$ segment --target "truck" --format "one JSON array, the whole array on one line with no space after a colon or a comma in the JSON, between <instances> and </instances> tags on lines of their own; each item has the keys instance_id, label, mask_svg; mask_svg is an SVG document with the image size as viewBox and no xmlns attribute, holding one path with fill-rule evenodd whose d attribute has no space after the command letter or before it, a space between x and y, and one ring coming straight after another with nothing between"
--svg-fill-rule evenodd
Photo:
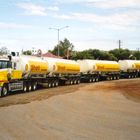
<instances>
[{"instance_id":1,"label":"truck","mask_svg":"<svg viewBox=\"0 0 140 140\"><path fill-rule=\"evenodd\" d=\"M55 87L56 87L61 84L79 84L80 82L80 77L79 72L80 74L80 68L79 64L75 61L71 60L60 59L50 58L41 57L33 56L21 55L14 53L12 53L12 55L5 56L0 57L0 96L7 96L10 92L17 91L22 91L24 92L33 91L37 89L38 85L44 85L44 84L48 86L48 88Z\"/></svg>"},{"instance_id":2,"label":"truck","mask_svg":"<svg viewBox=\"0 0 140 140\"><path fill-rule=\"evenodd\" d=\"M81 81L88 82L96 82L100 80L106 80L104 79L111 80L115 80L119 79L120 72L120 68L118 62L114 61L98 60L94 60L86 59L84 60L80 60L76 61L78 62L80 66L81 80Z\"/></svg>"},{"instance_id":3,"label":"truck","mask_svg":"<svg viewBox=\"0 0 140 140\"><path fill-rule=\"evenodd\" d=\"M121 72L120 76L123 78L135 78L140 76L140 60L119 60L119 62L118 62L120 66L120 70Z\"/></svg>"}]
</instances>

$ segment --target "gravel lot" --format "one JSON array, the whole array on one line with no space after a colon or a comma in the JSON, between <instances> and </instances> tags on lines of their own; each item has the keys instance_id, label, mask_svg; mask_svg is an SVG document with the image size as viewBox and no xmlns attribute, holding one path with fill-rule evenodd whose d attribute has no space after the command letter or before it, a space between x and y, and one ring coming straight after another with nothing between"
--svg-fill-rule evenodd
<instances>
[{"instance_id":1,"label":"gravel lot","mask_svg":"<svg viewBox=\"0 0 140 140\"><path fill-rule=\"evenodd\" d=\"M44 89L29 93L11 95L4 98L0 98L0 140L66 140L138 140L140 137L140 79L135 79L131 80L110 81L88 84L83 84L71 86L65 86L52 89Z\"/></svg>"}]
</instances>

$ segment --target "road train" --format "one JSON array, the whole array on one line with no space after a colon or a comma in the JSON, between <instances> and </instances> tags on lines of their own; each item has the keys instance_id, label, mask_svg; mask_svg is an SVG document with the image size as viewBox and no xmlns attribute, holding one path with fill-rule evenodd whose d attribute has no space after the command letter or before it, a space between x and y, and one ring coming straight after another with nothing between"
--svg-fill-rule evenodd
<instances>
[{"instance_id":1,"label":"road train","mask_svg":"<svg viewBox=\"0 0 140 140\"><path fill-rule=\"evenodd\" d=\"M76 60L78 61L70 60L53 58L41 57L33 56L21 55L14 53L11 54L13 55L5 56L1 56L0 59L0 96L3 97L14 91L19 91L26 92L33 91L37 89L38 85L47 85L48 88L55 87L66 84L78 84L81 82L96 82L102 80L117 80L121 77L126 78L133 78L140 77L140 60L121 60L117 62L116 61L96 60L91 60L87 59L83 60Z\"/></svg>"}]
</instances>

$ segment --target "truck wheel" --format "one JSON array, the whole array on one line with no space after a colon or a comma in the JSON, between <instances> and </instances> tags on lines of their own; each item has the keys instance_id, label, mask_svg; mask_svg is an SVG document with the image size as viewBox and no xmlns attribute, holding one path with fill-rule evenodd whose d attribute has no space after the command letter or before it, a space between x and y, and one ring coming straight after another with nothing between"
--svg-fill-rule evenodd
<instances>
[{"instance_id":1,"label":"truck wheel","mask_svg":"<svg viewBox=\"0 0 140 140\"><path fill-rule=\"evenodd\" d=\"M32 90L35 91L37 88L37 82L33 82L32 86Z\"/></svg>"},{"instance_id":2,"label":"truck wheel","mask_svg":"<svg viewBox=\"0 0 140 140\"><path fill-rule=\"evenodd\" d=\"M2 91L1 96L3 97L8 95L8 88L7 84L4 84L2 88Z\"/></svg>"},{"instance_id":3,"label":"truck wheel","mask_svg":"<svg viewBox=\"0 0 140 140\"><path fill-rule=\"evenodd\" d=\"M31 82L28 82L28 91L30 92L32 89Z\"/></svg>"},{"instance_id":4,"label":"truck wheel","mask_svg":"<svg viewBox=\"0 0 140 140\"><path fill-rule=\"evenodd\" d=\"M23 88L23 92L27 92L27 85L24 81Z\"/></svg>"}]
</instances>

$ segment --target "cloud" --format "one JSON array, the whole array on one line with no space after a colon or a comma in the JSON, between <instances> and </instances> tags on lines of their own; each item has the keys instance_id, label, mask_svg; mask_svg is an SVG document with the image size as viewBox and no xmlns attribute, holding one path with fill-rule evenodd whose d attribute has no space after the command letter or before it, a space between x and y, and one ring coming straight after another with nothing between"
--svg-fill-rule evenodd
<instances>
[{"instance_id":1,"label":"cloud","mask_svg":"<svg viewBox=\"0 0 140 140\"><path fill-rule=\"evenodd\" d=\"M14 23L10 23L0 22L0 29L22 29L31 28L33 26L29 25L21 24Z\"/></svg>"},{"instance_id":2,"label":"cloud","mask_svg":"<svg viewBox=\"0 0 140 140\"><path fill-rule=\"evenodd\" d=\"M78 21L89 22L94 23L103 27L106 27L114 29L125 29L129 27L132 28L132 27L135 28L140 27L139 22L140 24L140 11L136 10L132 10L128 12L118 13L114 13L110 15L99 15L92 13L72 13L68 15L57 15L53 16L56 18L65 19L80 20Z\"/></svg>"},{"instance_id":3,"label":"cloud","mask_svg":"<svg viewBox=\"0 0 140 140\"><path fill-rule=\"evenodd\" d=\"M45 53L48 51L46 50L50 50L48 49L50 48L45 46L49 46L48 40L47 42L45 38L45 40L43 39L38 40L40 39L27 39L23 38L25 39L14 38L2 39L0 37L0 47L3 46L7 47L8 49L8 50L17 52L21 52L22 48L24 50L32 50L32 48L36 48L37 50L40 49Z\"/></svg>"},{"instance_id":4,"label":"cloud","mask_svg":"<svg viewBox=\"0 0 140 140\"><path fill-rule=\"evenodd\" d=\"M89 4L87 5L93 6L99 8L107 9L122 8L129 8L136 7L134 8L139 7L140 7L140 1L138 0L98 0L100 1L94 0L90 0L86 2Z\"/></svg>"},{"instance_id":5,"label":"cloud","mask_svg":"<svg viewBox=\"0 0 140 140\"><path fill-rule=\"evenodd\" d=\"M84 50L89 49L93 49L106 50L110 50L118 47L118 43L116 41L112 41L98 40L95 40L91 41L74 41L75 50L83 51Z\"/></svg>"},{"instance_id":6,"label":"cloud","mask_svg":"<svg viewBox=\"0 0 140 140\"><path fill-rule=\"evenodd\" d=\"M53 11L59 11L59 7L55 6L51 6L47 8L48 10Z\"/></svg>"},{"instance_id":7,"label":"cloud","mask_svg":"<svg viewBox=\"0 0 140 140\"><path fill-rule=\"evenodd\" d=\"M18 4L17 5L17 6L25 10L25 13L23 14L28 15L41 16L46 16L47 15L46 10L46 8L42 6L33 4L31 3L20 3Z\"/></svg>"},{"instance_id":8,"label":"cloud","mask_svg":"<svg viewBox=\"0 0 140 140\"><path fill-rule=\"evenodd\" d=\"M63 4L72 4L81 3L85 5L92 6L99 8L107 9L120 8L127 8L136 7L140 7L140 0L72 0L68 1L64 0L54 0L57 2Z\"/></svg>"},{"instance_id":9,"label":"cloud","mask_svg":"<svg viewBox=\"0 0 140 140\"><path fill-rule=\"evenodd\" d=\"M72 15L66 15L64 14L60 15L56 14L51 16L55 17L53 18L64 19L74 19L74 16Z\"/></svg>"}]
</instances>

